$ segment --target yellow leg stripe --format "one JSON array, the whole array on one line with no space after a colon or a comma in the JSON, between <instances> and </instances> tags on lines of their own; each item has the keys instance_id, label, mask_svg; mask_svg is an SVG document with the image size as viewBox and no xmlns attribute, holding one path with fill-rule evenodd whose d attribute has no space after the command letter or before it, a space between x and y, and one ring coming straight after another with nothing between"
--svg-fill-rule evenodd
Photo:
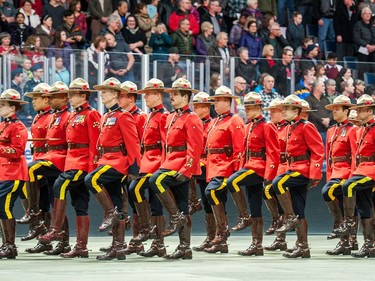
<instances>
[{"instance_id":1,"label":"yellow leg stripe","mask_svg":"<svg viewBox=\"0 0 375 281\"><path fill-rule=\"evenodd\" d=\"M65 200L66 190L66 189L71 181L72 180L65 180L61 187L60 192L60 194L59 199L61 200Z\"/></svg>"},{"instance_id":2,"label":"yellow leg stripe","mask_svg":"<svg viewBox=\"0 0 375 281\"><path fill-rule=\"evenodd\" d=\"M22 187L22 191L26 199L28 199L27 187L26 183L26 181Z\"/></svg>"},{"instance_id":3,"label":"yellow leg stripe","mask_svg":"<svg viewBox=\"0 0 375 281\"><path fill-rule=\"evenodd\" d=\"M357 181L350 184L348 188L348 197L353 197L353 188L358 184L362 184L372 180L370 177L365 177Z\"/></svg>"},{"instance_id":4,"label":"yellow leg stripe","mask_svg":"<svg viewBox=\"0 0 375 281\"><path fill-rule=\"evenodd\" d=\"M336 198L333 194L336 188L342 185L340 184L342 183L337 183L333 184L329 189L328 192L328 196L333 202Z\"/></svg>"},{"instance_id":5,"label":"yellow leg stripe","mask_svg":"<svg viewBox=\"0 0 375 281\"><path fill-rule=\"evenodd\" d=\"M272 184L270 184L266 186L264 190L264 194L265 194L267 200L268 200L272 199L272 195L270 193L270 189L272 188Z\"/></svg>"},{"instance_id":6,"label":"yellow leg stripe","mask_svg":"<svg viewBox=\"0 0 375 281\"><path fill-rule=\"evenodd\" d=\"M14 185L12 191L8 194L7 194L5 202L5 212L7 216L8 219L13 219L12 212L11 214L10 206L12 194L16 192L19 186L20 182L19 180L15 180L14 183Z\"/></svg>"},{"instance_id":7,"label":"yellow leg stripe","mask_svg":"<svg viewBox=\"0 0 375 281\"><path fill-rule=\"evenodd\" d=\"M126 175L121 179L121 183L122 182L126 179L127 175Z\"/></svg>"},{"instance_id":8,"label":"yellow leg stripe","mask_svg":"<svg viewBox=\"0 0 375 281\"><path fill-rule=\"evenodd\" d=\"M144 184L147 179L148 181L148 178L153 174L148 174L146 175L139 180L135 188L135 192L137 203L141 203L142 202L142 198L140 193L140 189Z\"/></svg>"},{"instance_id":9,"label":"yellow leg stripe","mask_svg":"<svg viewBox=\"0 0 375 281\"><path fill-rule=\"evenodd\" d=\"M75 182L73 181L78 181L78 179L79 179L83 172L82 170L78 170L72 181Z\"/></svg>"},{"instance_id":10,"label":"yellow leg stripe","mask_svg":"<svg viewBox=\"0 0 375 281\"><path fill-rule=\"evenodd\" d=\"M254 173L256 173L252 170L249 170L245 171L245 172L241 174L233 180L232 184L235 190L235 192L239 192L240 191L240 187L238 185L239 182L248 176Z\"/></svg>"},{"instance_id":11,"label":"yellow leg stripe","mask_svg":"<svg viewBox=\"0 0 375 281\"><path fill-rule=\"evenodd\" d=\"M176 171L168 171L163 173L158 176L155 183L160 193L166 192L165 191L165 190L161 183L163 179L167 176L172 176L176 174L178 172Z\"/></svg>"},{"instance_id":12,"label":"yellow leg stripe","mask_svg":"<svg viewBox=\"0 0 375 281\"><path fill-rule=\"evenodd\" d=\"M28 171L29 173L30 182L34 182L36 181L35 176L34 174L36 170L43 166L47 166L48 167L52 165L53 165L53 163L49 161L41 161L43 162L39 162L34 165L30 167ZM37 179L39 179L38 176Z\"/></svg>"},{"instance_id":13,"label":"yellow leg stripe","mask_svg":"<svg viewBox=\"0 0 375 281\"><path fill-rule=\"evenodd\" d=\"M92 179L91 183L93 187L96 191L98 193L102 191L102 188L98 185L97 181L101 175L110 169L112 167L109 165L105 165L99 170L98 170L92 178Z\"/></svg>"},{"instance_id":14,"label":"yellow leg stripe","mask_svg":"<svg viewBox=\"0 0 375 281\"><path fill-rule=\"evenodd\" d=\"M215 204L215 205L219 205L220 203L216 195L216 191L219 191L225 188L227 184L227 178L224 178L224 179L220 187L215 190L211 190L210 193L211 197L213 200Z\"/></svg>"},{"instance_id":15,"label":"yellow leg stripe","mask_svg":"<svg viewBox=\"0 0 375 281\"><path fill-rule=\"evenodd\" d=\"M286 191L283 186L284 183L291 177L296 177L300 175L300 173L298 172L293 172L295 173L285 175L285 176L281 178L277 184L280 194L284 194Z\"/></svg>"}]
</instances>

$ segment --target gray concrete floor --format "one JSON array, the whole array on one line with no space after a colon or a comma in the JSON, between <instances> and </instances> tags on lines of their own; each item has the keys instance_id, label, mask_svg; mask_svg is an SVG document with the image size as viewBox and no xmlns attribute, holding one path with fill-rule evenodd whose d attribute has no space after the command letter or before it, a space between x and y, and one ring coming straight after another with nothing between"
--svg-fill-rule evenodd
<instances>
[{"instance_id":1,"label":"gray concrete floor","mask_svg":"<svg viewBox=\"0 0 375 281\"><path fill-rule=\"evenodd\" d=\"M312 258L292 260L283 258L281 252L265 252L265 256L257 257L244 257L237 255L238 251L248 248L250 241L250 237L242 236L230 236L229 241L229 254L212 254L193 252L193 260L167 261L161 258L144 258L134 254L127 257L126 261L96 261L96 257L99 253L98 249L103 246L107 246L111 242L111 237L90 237L89 246L91 256L87 259L77 259L69 260L58 257L52 257L41 254L29 254L24 252L25 248L34 246L36 242L32 241L22 242L17 239L19 254L16 260L0 260L0 281L17 280L27 281L40 280L63 281L82 280L104 281L113 280L143 280L154 281L161 280L165 281L200 280L208 281L252 280L310 280L374 280L373 270L375 263L375 259L356 259L349 256L332 257L325 254L326 249L334 248L338 240L326 240L326 236L309 236ZM166 237L167 252L173 252L178 243L178 236ZM192 245L197 245L204 240L204 236L192 236ZM275 236L265 236L264 246L270 244ZM295 244L295 235L290 235L288 239L290 247ZM148 248L151 242L147 242L144 248ZM363 241L360 235L359 239L360 245ZM72 237L71 244L75 241Z\"/></svg>"}]
</instances>

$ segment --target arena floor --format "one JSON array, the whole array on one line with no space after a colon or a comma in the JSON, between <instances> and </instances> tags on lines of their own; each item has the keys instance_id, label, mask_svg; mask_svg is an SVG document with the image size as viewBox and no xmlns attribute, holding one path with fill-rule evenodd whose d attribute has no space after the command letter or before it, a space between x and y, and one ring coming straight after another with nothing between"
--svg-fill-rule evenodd
<instances>
[{"instance_id":1,"label":"arena floor","mask_svg":"<svg viewBox=\"0 0 375 281\"><path fill-rule=\"evenodd\" d=\"M312 257L308 259L291 260L282 257L280 252L267 252L261 257L244 257L237 255L237 251L247 248L250 243L249 237L241 236L231 236L229 240L229 254L210 254L193 252L193 260L168 261L161 258L145 258L134 254L127 257L126 261L96 261L96 257L99 253L98 249L109 244L111 237L94 237L89 240L90 255L89 259L79 259L69 260L58 257L51 257L40 254L25 254L24 249L34 245L35 241L22 242L17 238L19 254L16 260L0 260L0 272L1 280L7 281L20 280L24 281L43 280L55 281L60 280L68 281L77 280L101 281L116 280L180 281L185 280L219 281L242 280L367 280L374 280L373 270L375 263L375 259L356 259L349 256L332 257L325 254L325 250L333 248L338 240L326 240L325 236L310 236L311 253ZM172 252L178 244L178 236L166 237L167 251ZM204 236L192 236L192 245L196 245L203 241ZM269 245L275 236L265 236L265 245ZM290 235L288 240L291 246L295 241L295 235ZM359 240L360 246L363 240L361 235ZM148 248L150 243L144 247Z\"/></svg>"}]
</instances>

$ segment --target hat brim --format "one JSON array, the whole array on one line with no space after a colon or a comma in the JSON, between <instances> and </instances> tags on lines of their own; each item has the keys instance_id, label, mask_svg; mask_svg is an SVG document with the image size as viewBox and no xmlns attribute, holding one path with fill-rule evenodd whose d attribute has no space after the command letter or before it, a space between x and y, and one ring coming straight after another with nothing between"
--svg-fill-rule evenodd
<instances>
[{"instance_id":1,"label":"hat brim","mask_svg":"<svg viewBox=\"0 0 375 281\"><path fill-rule=\"evenodd\" d=\"M129 91L122 89L120 94L138 94L138 91Z\"/></svg>"},{"instance_id":2,"label":"hat brim","mask_svg":"<svg viewBox=\"0 0 375 281\"><path fill-rule=\"evenodd\" d=\"M97 92L97 90L93 90L87 89L88 90L78 89L70 89L69 88L68 93L73 92L86 92L90 93Z\"/></svg>"},{"instance_id":3,"label":"hat brim","mask_svg":"<svg viewBox=\"0 0 375 281\"><path fill-rule=\"evenodd\" d=\"M337 103L333 104L329 104L324 107L328 110L334 110L332 109L336 106L343 106L351 108L355 106L355 104L347 103Z\"/></svg>"},{"instance_id":4,"label":"hat brim","mask_svg":"<svg viewBox=\"0 0 375 281\"><path fill-rule=\"evenodd\" d=\"M147 93L151 91L160 90L164 92L165 92L166 88L143 88L145 89L141 89L136 92L138 94L143 94Z\"/></svg>"},{"instance_id":5,"label":"hat brim","mask_svg":"<svg viewBox=\"0 0 375 281\"><path fill-rule=\"evenodd\" d=\"M109 89L112 90L121 91L123 90L119 87L112 86L102 85L95 85L93 88L96 90L100 91L103 90Z\"/></svg>"},{"instance_id":6,"label":"hat brim","mask_svg":"<svg viewBox=\"0 0 375 281\"><path fill-rule=\"evenodd\" d=\"M191 105L200 104L211 105L214 103L212 102L190 102Z\"/></svg>"},{"instance_id":7,"label":"hat brim","mask_svg":"<svg viewBox=\"0 0 375 281\"><path fill-rule=\"evenodd\" d=\"M283 109L277 106L273 106L269 107L266 107L261 110L268 111L272 109L276 109L281 110Z\"/></svg>"},{"instance_id":8,"label":"hat brim","mask_svg":"<svg viewBox=\"0 0 375 281\"><path fill-rule=\"evenodd\" d=\"M28 92L24 95L27 97L32 98L36 95L40 95L42 96L47 93L45 92Z\"/></svg>"},{"instance_id":9,"label":"hat brim","mask_svg":"<svg viewBox=\"0 0 375 281\"><path fill-rule=\"evenodd\" d=\"M316 110L312 109L302 109L302 112L315 112L319 110L314 109Z\"/></svg>"},{"instance_id":10,"label":"hat brim","mask_svg":"<svg viewBox=\"0 0 375 281\"><path fill-rule=\"evenodd\" d=\"M20 104L28 104L28 102L26 101L21 100L7 99L0 99L0 101L15 102L19 103Z\"/></svg>"},{"instance_id":11,"label":"hat brim","mask_svg":"<svg viewBox=\"0 0 375 281\"><path fill-rule=\"evenodd\" d=\"M218 95L214 96L210 96L210 99L214 100L218 98L227 98L236 99L240 98L240 97L232 95Z\"/></svg>"},{"instance_id":12,"label":"hat brim","mask_svg":"<svg viewBox=\"0 0 375 281\"><path fill-rule=\"evenodd\" d=\"M197 90L189 88L166 88L164 91L168 93L172 92L181 91L190 91L192 93L197 93L201 91L199 90Z\"/></svg>"},{"instance_id":13,"label":"hat brim","mask_svg":"<svg viewBox=\"0 0 375 281\"><path fill-rule=\"evenodd\" d=\"M282 104L275 106L278 108L283 109L283 107L290 106L301 108L303 110L311 110L311 109L300 104L285 103L287 104Z\"/></svg>"},{"instance_id":14,"label":"hat brim","mask_svg":"<svg viewBox=\"0 0 375 281\"><path fill-rule=\"evenodd\" d=\"M45 97L51 97L55 95L62 94L68 94L68 90L62 90L64 91L59 91L46 93L41 96Z\"/></svg>"}]
</instances>

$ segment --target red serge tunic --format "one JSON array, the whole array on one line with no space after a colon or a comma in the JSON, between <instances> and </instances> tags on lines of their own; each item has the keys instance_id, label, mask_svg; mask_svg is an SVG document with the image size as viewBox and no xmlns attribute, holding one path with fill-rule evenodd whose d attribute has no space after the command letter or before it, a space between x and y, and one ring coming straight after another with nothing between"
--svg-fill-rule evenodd
<instances>
[{"instance_id":1,"label":"red serge tunic","mask_svg":"<svg viewBox=\"0 0 375 281\"><path fill-rule=\"evenodd\" d=\"M41 111L36 115L30 128L32 138L46 138L48 127L50 123L52 117L52 111L50 107L49 107ZM43 152L35 151L35 149L46 149L45 143L47 142L43 141L34 141L33 144L34 151L33 156L33 161L37 160L42 159L46 152L46 150Z\"/></svg>"}]
</instances>

